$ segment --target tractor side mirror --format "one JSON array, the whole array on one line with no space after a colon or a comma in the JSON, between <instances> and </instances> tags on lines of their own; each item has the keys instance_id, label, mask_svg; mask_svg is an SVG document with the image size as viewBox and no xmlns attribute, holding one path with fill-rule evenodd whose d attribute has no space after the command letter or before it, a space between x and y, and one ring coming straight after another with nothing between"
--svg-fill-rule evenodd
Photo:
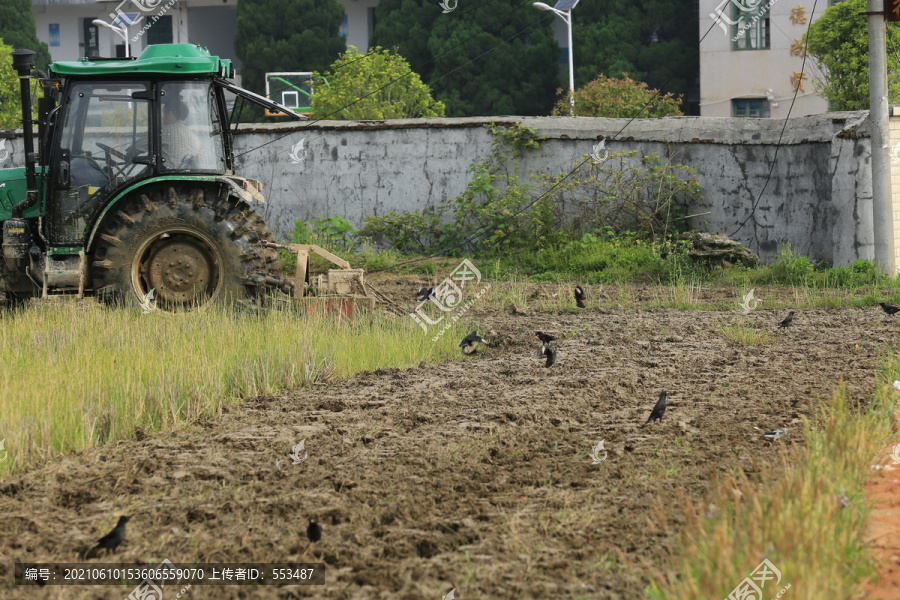
<instances>
[{"instance_id":1,"label":"tractor side mirror","mask_svg":"<svg viewBox=\"0 0 900 600\"><path fill-rule=\"evenodd\" d=\"M66 160L61 160L59 163L57 175L57 182L60 186L64 187L68 187L70 182L70 163Z\"/></svg>"}]
</instances>

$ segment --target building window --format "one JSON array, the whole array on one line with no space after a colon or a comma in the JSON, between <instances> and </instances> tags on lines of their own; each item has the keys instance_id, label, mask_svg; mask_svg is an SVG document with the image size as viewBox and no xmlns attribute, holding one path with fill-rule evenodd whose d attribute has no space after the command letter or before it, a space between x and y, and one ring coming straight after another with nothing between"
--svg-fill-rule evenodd
<instances>
[{"instance_id":1,"label":"building window","mask_svg":"<svg viewBox=\"0 0 900 600\"><path fill-rule=\"evenodd\" d=\"M770 108L768 100L764 99L732 99L733 113L733 117L766 118L770 118Z\"/></svg>"},{"instance_id":2,"label":"building window","mask_svg":"<svg viewBox=\"0 0 900 600\"><path fill-rule=\"evenodd\" d=\"M737 22L733 27L733 50L761 50L770 48L770 24L769 13L763 10L763 5L761 1L758 7L750 10L741 10L733 3L733 20Z\"/></svg>"},{"instance_id":3,"label":"building window","mask_svg":"<svg viewBox=\"0 0 900 600\"><path fill-rule=\"evenodd\" d=\"M160 44L169 44L173 43L172 15L160 16L152 25L147 32L147 45Z\"/></svg>"}]
</instances>

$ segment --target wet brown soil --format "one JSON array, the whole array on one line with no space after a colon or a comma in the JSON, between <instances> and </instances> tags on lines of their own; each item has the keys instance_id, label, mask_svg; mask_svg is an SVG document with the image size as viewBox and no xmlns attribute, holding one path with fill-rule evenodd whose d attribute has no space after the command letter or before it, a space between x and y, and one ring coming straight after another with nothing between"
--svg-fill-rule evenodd
<instances>
[{"instance_id":1,"label":"wet brown soil","mask_svg":"<svg viewBox=\"0 0 900 600\"><path fill-rule=\"evenodd\" d=\"M310 562L312 554L328 565L325 586L193 586L185 598L440 598L454 588L456 598L639 598L651 579L645 563L666 570L681 527L673 492L680 487L699 501L710 480L738 467L750 473L778 474L779 449L762 440L763 431L785 428L790 449L802 443L801 420L845 382L850 400L864 403L873 392L880 353L897 339L900 323L871 308L797 310L792 329L774 332L784 312L637 310L592 307L574 314L512 313L499 307L475 306L466 316L491 345L455 362L412 369L386 369L273 397L252 398L218 418L138 441L123 441L50 462L36 470L0 481L0 560L73 562L124 514L132 515L126 540L108 562ZM119 587L0 587L2 598L122 598L131 590ZM724 323L745 323L771 333L768 342L750 347L724 338ZM558 364L543 369L536 329L558 337ZM643 426L661 390L668 391L669 406L662 422ZM323 539L311 548L304 534L310 515L323 523ZM309 459L293 465L288 453L302 439ZM588 452L603 439L605 459L595 465ZM659 505L669 516L664 524L653 509Z\"/></svg>"}]
</instances>

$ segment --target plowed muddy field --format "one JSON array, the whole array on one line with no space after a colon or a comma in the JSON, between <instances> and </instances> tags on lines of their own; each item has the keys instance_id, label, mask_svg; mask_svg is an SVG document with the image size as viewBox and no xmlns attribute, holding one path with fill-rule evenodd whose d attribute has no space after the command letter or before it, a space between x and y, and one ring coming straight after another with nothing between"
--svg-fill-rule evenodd
<instances>
[{"instance_id":1,"label":"plowed muddy field","mask_svg":"<svg viewBox=\"0 0 900 600\"><path fill-rule=\"evenodd\" d=\"M124 441L49 462L36 470L0 481L0 559L23 562L74 562L123 515L132 515L124 542L111 557L95 559L95 563L235 563L322 562L327 566L324 586L192 586L182 598L440 598L452 591L461 599L577 598L628 599L641 597L651 579L667 574L682 522L675 497L679 488L699 502L710 481L737 469L777 477L781 444L764 441L763 432L783 428L788 457L802 445L802 421L844 381L851 401L865 403L875 387L875 370L886 346L895 343L900 324L876 308L800 309L790 329L774 330L787 311L694 311L630 309L608 303L575 313L554 314L475 305L465 316L490 344L454 362L408 369L385 369L276 396L249 399L220 418L144 439ZM125 598L131 587L27 586L0 588L3 598ZM746 345L726 338L723 327L743 323L768 335L759 345ZM545 369L536 330L557 336L558 363ZM661 391L668 391L668 409L662 422L644 425ZM305 536L309 517L316 517L323 526L322 541L311 545ZM302 438L309 458L295 465L288 454ZM166 586L164 599L174 598L181 588ZM599 463L588 454L602 440Z\"/></svg>"}]
</instances>

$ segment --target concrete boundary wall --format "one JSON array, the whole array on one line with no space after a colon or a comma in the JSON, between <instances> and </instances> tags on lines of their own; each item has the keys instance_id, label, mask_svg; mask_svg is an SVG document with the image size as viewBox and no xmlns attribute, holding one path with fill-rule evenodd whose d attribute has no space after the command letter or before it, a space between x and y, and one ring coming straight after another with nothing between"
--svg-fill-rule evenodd
<instances>
[{"instance_id":1,"label":"concrete boundary wall","mask_svg":"<svg viewBox=\"0 0 900 600\"><path fill-rule=\"evenodd\" d=\"M766 261L773 260L779 242L790 242L804 255L843 266L874 255L868 112L823 113L788 120L685 117L637 120L558 117L515 117L272 124L242 126L235 138L238 174L262 180L267 201L263 213L282 236L292 229L294 220L341 214L357 226L368 216L435 207L461 193L469 179L468 166L488 155L492 139L483 125L522 123L546 138L539 150L526 152L518 162L523 181L532 173L555 174L573 169L600 139L617 138L607 141L609 151L637 150L639 155L652 154L695 168L705 201L691 212L712 212L691 220L694 228L726 233L747 244ZM21 132L14 140L14 154L0 166L21 165Z\"/></svg>"}]
</instances>

